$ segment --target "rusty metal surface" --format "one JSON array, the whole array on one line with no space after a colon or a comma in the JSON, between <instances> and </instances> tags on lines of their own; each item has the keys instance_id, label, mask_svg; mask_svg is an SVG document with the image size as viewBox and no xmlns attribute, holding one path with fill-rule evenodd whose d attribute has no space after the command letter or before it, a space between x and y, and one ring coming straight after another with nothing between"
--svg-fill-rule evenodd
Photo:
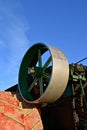
<instances>
[{"instance_id":1,"label":"rusty metal surface","mask_svg":"<svg viewBox=\"0 0 87 130\"><path fill-rule=\"evenodd\" d=\"M44 107L41 108L41 113L44 129L45 130L75 130L75 125L73 116L73 112L72 103L71 99L63 103L52 104L48 106Z\"/></svg>"}]
</instances>

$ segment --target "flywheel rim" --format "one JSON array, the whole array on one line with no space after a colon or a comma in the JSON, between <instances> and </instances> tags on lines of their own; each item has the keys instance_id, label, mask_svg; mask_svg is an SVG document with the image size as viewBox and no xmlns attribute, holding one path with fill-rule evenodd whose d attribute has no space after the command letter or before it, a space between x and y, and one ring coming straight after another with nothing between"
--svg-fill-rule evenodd
<instances>
[{"instance_id":1,"label":"flywheel rim","mask_svg":"<svg viewBox=\"0 0 87 130\"><path fill-rule=\"evenodd\" d=\"M59 50L50 46L48 46L42 43L38 43L34 45L26 52L26 54L24 56L22 61L21 64L19 72L19 80L18 78L19 84L18 82L19 86L19 89L21 94L24 99L25 100L30 103L38 103L49 102L47 103L53 102L58 99L61 95L61 94L55 96L55 91L53 95L51 91L50 93L49 87L50 88L49 86L51 86L51 90L53 88L51 84L53 84L54 81L53 80L56 74L54 71L55 71L55 64L57 64L56 61L58 57L58 61L62 66L61 61L63 60L67 70L66 69L67 74L66 77L66 81L63 82L66 82L61 93L63 92L67 83L68 79L69 71L67 58L65 56L62 51ZM39 84L40 90L39 90L40 95L38 97L34 97L36 96L35 94L33 99L32 97L32 93L31 95L30 93L33 89L34 88L36 83L37 83L37 85L39 80ZM27 84L25 80L27 79L25 78L27 73L30 74L32 74L34 78L32 83L31 84L31 85L26 87ZM49 58L47 58L47 59L43 66L42 65L42 55L48 51L49 53ZM47 80L48 78L47 84L45 90L43 90L44 83L43 82L43 78L44 76ZM44 74L44 69L45 71L50 68L51 68L51 72L50 72L51 74L45 72ZM29 58L31 59L27 62L26 58L27 59ZM38 66L37 68L37 61L39 65ZM27 69L24 68L26 65ZM59 56L57 56L55 55L59 54ZM23 83L23 82L25 82L24 86ZM60 69L56 70L59 71L59 70ZM50 64L51 62L51 66ZM51 92L51 96L50 94ZM30 58L31 57L33 58ZM26 72L23 72L24 71ZM45 81L46 83L46 80ZM28 87L30 88L27 88ZM52 99L53 98L55 99Z\"/></svg>"}]
</instances>

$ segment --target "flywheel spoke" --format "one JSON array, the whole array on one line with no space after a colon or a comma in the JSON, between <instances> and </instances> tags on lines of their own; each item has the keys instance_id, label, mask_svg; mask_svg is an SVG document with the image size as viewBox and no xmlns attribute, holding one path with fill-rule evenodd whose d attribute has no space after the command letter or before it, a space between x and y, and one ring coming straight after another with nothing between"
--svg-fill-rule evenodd
<instances>
[{"instance_id":1,"label":"flywheel spoke","mask_svg":"<svg viewBox=\"0 0 87 130\"><path fill-rule=\"evenodd\" d=\"M38 53L38 66L41 67L42 67L42 59L41 54L41 50L39 48Z\"/></svg>"},{"instance_id":2,"label":"flywheel spoke","mask_svg":"<svg viewBox=\"0 0 87 130\"><path fill-rule=\"evenodd\" d=\"M40 88L40 95L44 94L43 93L43 81L42 76L39 80Z\"/></svg>"},{"instance_id":3,"label":"flywheel spoke","mask_svg":"<svg viewBox=\"0 0 87 130\"><path fill-rule=\"evenodd\" d=\"M52 60L52 59L51 55L46 62L43 67L43 70L45 70L48 66Z\"/></svg>"},{"instance_id":4,"label":"flywheel spoke","mask_svg":"<svg viewBox=\"0 0 87 130\"><path fill-rule=\"evenodd\" d=\"M51 75L49 73L43 72L43 76L47 79L50 79Z\"/></svg>"},{"instance_id":5,"label":"flywheel spoke","mask_svg":"<svg viewBox=\"0 0 87 130\"><path fill-rule=\"evenodd\" d=\"M36 76L35 78L29 87L28 92L30 92L33 88L34 87L36 82L37 82L38 78Z\"/></svg>"}]
</instances>

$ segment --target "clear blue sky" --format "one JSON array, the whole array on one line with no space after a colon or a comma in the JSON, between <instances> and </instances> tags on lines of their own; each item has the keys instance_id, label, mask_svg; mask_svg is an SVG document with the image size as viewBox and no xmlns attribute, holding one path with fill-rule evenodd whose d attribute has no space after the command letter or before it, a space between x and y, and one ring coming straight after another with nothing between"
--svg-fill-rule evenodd
<instances>
[{"instance_id":1,"label":"clear blue sky","mask_svg":"<svg viewBox=\"0 0 87 130\"><path fill-rule=\"evenodd\" d=\"M57 48L60 48L66 55L68 59L69 63L76 62L85 57L87 57L87 0L0 0L0 90L3 90L17 83L18 81L18 73L20 64L23 56L26 51L29 47L35 43L40 42L46 43ZM87 60L86 62L83 62L83 64L87 64Z\"/></svg>"}]
</instances>

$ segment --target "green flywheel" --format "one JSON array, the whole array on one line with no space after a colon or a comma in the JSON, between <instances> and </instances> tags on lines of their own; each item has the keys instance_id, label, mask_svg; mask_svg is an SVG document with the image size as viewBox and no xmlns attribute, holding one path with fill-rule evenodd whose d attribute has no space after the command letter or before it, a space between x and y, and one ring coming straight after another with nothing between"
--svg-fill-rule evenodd
<instances>
[{"instance_id":1,"label":"green flywheel","mask_svg":"<svg viewBox=\"0 0 87 130\"><path fill-rule=\"evenodd\" d=\"M52 102L56 100L57 100L58 97L60 97L64 90L67 83L68 77L68 65L67 60L64 54L59 50L50 46L48 46L42 43L38 43L36 44L35 44L30 48L29 49L25 54L23 58L20 66L19 73L18 82L19 90L21 94L24 99L25 100L30 103L37 103L48 102ZM60 94L58 91L56 95L56 93L58 86L58 85L56 85L59 79L58 73L60 74L62 72L63 68L60 68L64 65L62 64L66 65L63 67L66 68L64 74L66 71L66 78L64 78L64 82L62 88L62 90L60 89ZM60 75L61 79L63 76ZM65 82L65 86L64 84ZM57 65L58 64L60 65ZM60 87L60 84L59 86Z\"/></svg>"}]
</instances>

